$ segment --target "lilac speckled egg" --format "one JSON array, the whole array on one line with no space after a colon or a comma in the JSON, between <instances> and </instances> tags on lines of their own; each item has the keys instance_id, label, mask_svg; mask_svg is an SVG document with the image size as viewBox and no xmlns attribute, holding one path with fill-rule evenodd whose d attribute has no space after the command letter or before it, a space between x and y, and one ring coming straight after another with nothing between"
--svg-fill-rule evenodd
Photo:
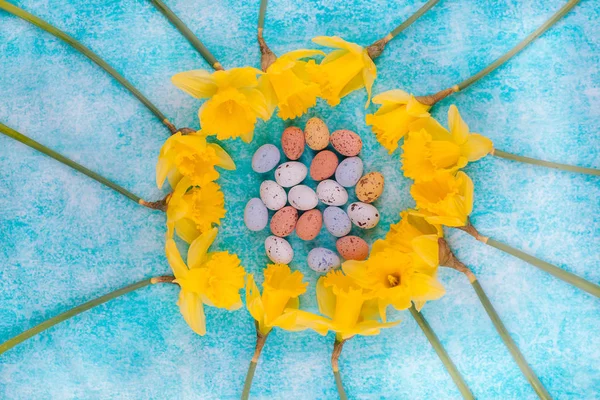
<instances>
[{"instance_id":1,"label":"lilac speckled egg","mask_svg":"<svg viewBox=\"0 0 600 400\"><path fill-rule=\"evenodd\" d=\"M260 173L265 173L273 169L279 163L280 159L280 152L278 148L272 144L265 144L257 149L252 158L252 168L255 172Z\"/></svg>"},{"instance_id":2,"label":"lilac speckled egg","mask_svg":"<svg viewBox=\"0 0 600 400\"><path fill-rule=\"evenodd\" d=\"M345 187L351 187L355 186L362 176L363 172L363 164L362 160L358 157L350 157L343 160L338 166L335 173L335 180L341 185Z\"/></svg>"},{"instance_id":3,"label":"lilac speckled egg","mask_svg":"<svg viewBox=\"0 0 600 400\"><path fill-rule=\"evenodd\" d=\"M350 217L346 213L343 209L334 206L330 206L325 209L323 213L323 220L326 228L333 236L338 237L342 237L347 235L351 231L352 225Z\"/></svg>"},{"instance_id":4,"label":"lilac speckled egg","mask_svg":"<svg viewBox=\"0 0 600 400\"><path fill-rule=\"evenodd\" d=\"M334 252L328 249L324 248L314 248L309 252L307 260L309 267L316 272L322 273L326 273L331 270L340 266L340 259L338 255Z\"/></svg>"},{"instance_id":5,"label":"lilac speckled egg","mask_svg":"<svg viewBox=\"0 0 600 400\"><path fill-rule=\"evenodd\" d=\"M268 211L262 200L258 198L252 198L247 202L244 212L244 222L248 229L252 231L259 231L265 228L268 222Z\"/></svg>"}]
</instances>

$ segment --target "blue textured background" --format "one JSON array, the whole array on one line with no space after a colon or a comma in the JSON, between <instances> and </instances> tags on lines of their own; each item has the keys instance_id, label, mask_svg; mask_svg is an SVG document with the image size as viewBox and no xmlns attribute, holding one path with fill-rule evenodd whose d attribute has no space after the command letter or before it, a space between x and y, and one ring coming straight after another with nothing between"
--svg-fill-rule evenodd
<instances>
[{"instance_id":1,"label":"blue textured background","mask_svg":"<svg viewBox=\"0 0 600 400\"><path fill-rule=\"evenodd\" d=\"M91 180L3 136L0 140L0 342L86 300L143 278L169 272L163 252L164 216L141 207ZM249 313L207 309L208 334L200 338L187 327L175 304L178 288L160 284L120 298L57 326L0 356L0 399L148 399L181 398L226 399L239 397L254 343L254 330ZM86 165L150 200L163 196L154 186L154 164L167 131L155 117L108 75L64 43L21 20L0 11L0 121ZM473 131L487 135L503 151L600 169L600 8L594 0L584 0L564 19L511 62L472 87L437 106L434 114L444 122L449 104L456 103ZM450 231L450 243L460 257L473 268L524 355L553 396L562 399L600 399L600 309L598 300L520 261L477 242L461 232ZM472 218L481 231L595 282L600 282L600 179L552 171L489 157L466 168L476 185L476 202ZM377 62L379 75L374 92L400 87L422 95L453 85L477 71L544 22L565 0L444 0L393 41ZM148 1L27 0L13 2L68 32L102 56L154 102L176 125L197 127L197 102L170 85L173 73L207 66L195 51ZM415 322L406 311L401 325L372 338L357 337L346 344L340 364L350 398L458 399L460 394ZM532 399L536 397L502 343L465 278L452 270L440 271L448 294L423 311L478 399ZM264 35L275 53L311 46L310 38L319 35L338 35L367 46L412 13L423 1L310 1L271 0ZM253 399L336 398L329 360L333 336L276 331L269 339L257 370L252 395ZM259 56L255 38L258 1L168 0L169 4L226 67L258 64ZM285 123L276 119L258 125L254 143L226 142L239 170L221 175L229 210L216 245L238 253L248 271L259 272L267 262L262 245L267 232L249 236L242 223L243 206L250 196L257 196L260 178L250 170L250 156L259 145L277 139ZM408 192L410 182L400 175L397 153L389 158L364 124L364 91L350 95L335 110L321 104L309 114L323 117L331 129L350 128L363 135L366 169L383 171L388 183L382 199L383 222L368 238L381 237L399 211L413 204ZM317 278L304 264L307 247L296 239L294 267L303 270L312 284ZM315 309L314 284L303 299L304 307ZM329 246L334 242L323 233L318 242Z\"/></svg>"}]
</instances>

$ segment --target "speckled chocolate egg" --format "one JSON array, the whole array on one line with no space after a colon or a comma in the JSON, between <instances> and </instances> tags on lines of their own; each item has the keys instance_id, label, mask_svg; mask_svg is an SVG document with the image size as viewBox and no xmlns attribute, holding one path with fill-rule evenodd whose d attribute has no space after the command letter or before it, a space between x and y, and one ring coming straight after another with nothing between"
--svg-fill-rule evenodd
<instances>
[{"instance_id":1,"label":"speckled chocolate egg","mask_svg":"<svg viewBox=\"0 0 600 400\"><path fill-rule=\"evenodd\" d=\"M265 144L257 149L252 158L252 169L256 172L261 173L265 173L271 170L279 163L280 159L280 153L278 148L272 144Z\"/></svg>"},{"instance_id":2,"label":"speckled chocolate egg","mask_svg":"<svg viewBox=\"0 0 600 400\"><path fill-rule=\"evenodd\" d=\"M290 161L282 164L276 169L274 174L276 182L280 185L285 188L294 186L302 182L306 177L308 172L307 168L303 163L295 161Z\"/></svg>"},{"instance_id":3,"label":"speckled chocolate egg","mask_svg":"<svg viewBox=\"0 0 600 400\"><path fill-rule=\"evenodd\" d=\"M292 261L294 254L293 250L290 244L285 239L275 236L268 236L265 241L265 247L266 253L270 260L275 263L288 264Z\"/></svg>"},{"instance_id":4,"label":"speckled chocolate egg","mask_svg":"<svg viewBox=\"0 0 600 400\"><path fill-rule=\"evenodd\" d=\"M294 207L290 206L286 206L276 212L271 219L270 226L271 232L276 236L281 237L285 237L291 234L295 229L298 218L298 211Z\"/></svg>"},{"instance_id":5,"label":"speckled chocolate egg","mask_svg":"<svg viewBox=\"0 0 600 400\"><path fill-rule=\"evenodd\" d=\"M333 236L337 237L341 237L346 236L350 232L352 227L352 223L350 218L346 212L342 209L334 206L330 206L325 209L323 213L323 220L326 228Z\"/></svg>"},{"instance_id":6,"label":"speckled chocolate egg","mask_svg":"<svg viewBox=\"0 0 600 400\"><path fill-rule=\"evenodd\" d=\"M338 165L338 159L334 152L328 150L324 150L316 154L311 163L310 168L310 175L313 180L320 181L329 178L334 175L335 172Z\"/></svg>"},{"instance_id":7,"label":"speckled chocolate egg","mask_svg":"<svg viewBox=\"0 0 600 400\"><path fill-rule=\"evenodd\" d=\"M268 222L268 211L262 200L258 198L252 198L247 202L244 212L244 220L245 224L249 230L254 231L259 231L265 228Z\"/></svg>"},{"instance_id":8,"label":"speckled chocolate egg","mask_svg":"<svg viewBox=\"0 0 600 400\"><path fill-rule=\"evenodd\" d=\"M365 203L371 203L380 197L384 189L384 178L382 174L378 172L370 172L362 177L358 182L355 189L357 198Z\"/></svg>"},{"instance_id":9,"label":"speckled chocolate egg","mask_svg":"<svg viewBox=\"0 0 600 400\"><path fill-rule=\"evenodd\" d=\"M338 255L334 252L328 249L324 248L314 248L309 252L307 261L310 268L315 271L321 273L325 273L331 270L340 266L340 260Z\"/></svg>"},{"instance_id":10,"label":"speckled chocolate egg","mask_svg":"<svg viewBox=\"0 0 600 400\"><path fill-rule=\"evenodd\" d=\"M359 135L352 131L343 129L345 130L337 130L333 132L331 136L330 141L332 145L336 151L345 156L350 157L358 155L362 148L362 141Z\"/></svg>"},{"instance_id":11,"label":"speckled chocolate egg","mask_svg":"<svg viewBox=\"0 0 600 400\"><path fill-rule=\"evenodd\" d=\"M378 210L370 204L365 203L361 202L356 202L348 205L347 213L352 223L361 228L365 229L369 229L374 228L378 224L380 217Z\"/></svg>"},{"instance_id":12,"label":"speckled chocolate egg","mask_svg":"<svg viewBox=\"0 0 600 400\"><path fill-rule=\"evenodd\" d=\"M344 205L348 200L348 194L345 188L343 188L340 184L333 180L328 179L320 182L317 187L316 192L318 197L320 201L327 205L338 206Z\"/></svg>"},{"instance_id":13,"label":"speckled chocolate egg","mask_svg":"<svg viewBox=\"0 0 600 400\"><path fill-rule=\"evenodd\" d=\"M301 239L306 241L313 240L319 233L321 229L322 225L322 215L320 211L316 209L312 209L303 213L298 220L296 226L296 235Z\"/></svg>"},{"instance_id":14,"label":"speckled chocolate egg","mask_svg":"<svg viewBox=\"0 0 600 400\"><path fill-rule=\"evenodd\" d=\"M291 188L288 194L288 200L291 205L298 210L306 211L312 209L316 207L318 203L318 197L313 189L305 185L298 185Z\"/></svg>"},{"instance_id":15,"label":"speckled chocolate egg","mask_svg":"<svg viewBox=\"0 0 600 400\"><path fill-rule=\"evenodd\" d=\"M308 145L308 147L314 150L321 150L327 147L329 143L330 139L329 130L325 123L319 118L313 117L307 121L304 132L306 144Z\"/></svg>"},{"instance_id":16,"label":"speckled chocolate egg","mask_svg":"<svg viewBox=\"0 0 600 400\"><path fill-rule=\"evenodd\" d=\"M289 127L284 130L281 139L281 144L283 151L287 158L291 160L295 160L299 159L302 155L305 147L305 139L304 132L300 128L296 127Z\"/></svg>"},{"instance_id":17,"label":"speckled chocolate egg","mask_svg":"<svg viewBox=\"0 0 600 400\"><path fill-rule=\"evenodd\" d=\"M363 174L363 164L362 160L358 157L350 157L343 160L338 166L335 173L335 180L341 185L345 187L350 187L355 186L362 176Z\"/></svg>"},{"instance_id":18,"label":"speckled chocolate egg","mask_svg":"<svg viewBox=\"0 0 600 400\"><path fill-rule=\"evenodd\" d=\"M284 207L287 202L287 195L284 189L278 184L274 181L270 180L266 180L261 183L260 188L260 198L268 209L273 210L278 210Z\"/></svg>"},{"instance_id":19,"label":"speckled chocolate egg","mask_svg":"<svg viewBox=\"0 0 600 400\"><path fill-rule=\"evenodd\" d=\"M342 257L346 260L357 260L361 261L367 259L369 252L369 247L366 241L359 237L355 236L346 236L337 240L336 244L336 248Z\"/></svg>"}]
</instances>

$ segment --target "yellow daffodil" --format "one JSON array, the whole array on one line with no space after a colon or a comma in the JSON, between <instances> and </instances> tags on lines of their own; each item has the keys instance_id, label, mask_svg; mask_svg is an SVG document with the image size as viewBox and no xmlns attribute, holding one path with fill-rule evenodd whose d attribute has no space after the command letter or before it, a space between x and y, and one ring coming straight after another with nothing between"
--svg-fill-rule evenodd
<instances>
[{"instance_id":1,"label":"yellow daffodil","mask_svg":"<svg viewBox=\"0 0 600 400\"><path fill-rule=\"evenodd\" d=\"M412 129L404 143L402 157L404 175L416 181L431 180L436 170L445 170L449 172L454 172L466 166L468 162L477 161L492 151L493 147L492 141L481 135L469 132L469 128L461 118L456 106L452 105L449 110L449 120L450 132L441 126L437 121L430 117L413 123Z\"/></svg>"},{"instance_id":2,"label":"yellow daffodil","mask_svg":"<svg viewBox=\"0 0 600 400\"><path fill-rule=\"evenodd\" d=\"M214 225L219 225L221 219L225 217L226 211L224 207L224 195L221 191L219 185L213 182L209 182L201 186L194 186L188 178L183 178L176 187L167 204L167 237L172 238L175 231L185 242L190 243L193 241L201 234L213 228Z\"/></svg>"},{"instance_id":3,"label":"yellow daffodil","mask_svg":"<svg viewBox=\"0 0 600 400\"><path fill-rule=\"evenodd\" d=\"M399 142L411 129L412 124L422 118L429 117L429 109L432 108L417 101L415 97L401 90L391 90L375 96L373 99L373 103L382 105L374 114L366 114L366 124L371 126L379 143L388 150L390 154L396 150Z\"/></svg>"},{"instance_id":4,"label":"yellow daffodil","mask_svg":"<svg viewBox=\"0 0 600 400\"><path fill-rule=\"evenodd\" d=\"M368 97L365 108L369 105L372 86L377 76L377 69L366 49L354 43L348 42L336 36L329 37L321 36L313 39L315 43L323 46L338 49L329 53L318 66L313 60L309 61L306 69L311 79L320 86L321 92L320 96L326 100L331 107L340 104L340 99L355 90L365 87Z\"/></svg>"},{"instance_id":5,"label":"yellow daffodil","mask_svg":"<svg viewBox=\"0 0 600 400\"><path fill-rule=\"evenodd\" d=\"M377 305L371 293L359 285L355 280L339 271L335 270L320 278L316 286L319 310L325 317L304 311L295 311L297 316L296 325L300 327L311 328L323 336L329 331L335 331L337 340L342 341L356 335L370 336L379 334L381 328L396 326L400 321L385 323L380 322L377 315Z\"/></svg>"},{"instance_id":6,"label":"yellow daffodil","mask_svg":"<svg viewBox=\"0 0 600 400\"><path fill-rule=\"evenodd\" d=\"M362 287L371 292L373 296L377 298L380 316L385 322L387 305L391 305L398 310L403 310L409 308L412 302L423 302L437 299L444 295L445 291L440 282L436 280L437 262L433 266L426 262L416 253L406 253L391 245L383 240L379 240L374 245L370 257L364 261L347 261L342 264L342 270ZM439 254L428 254L427 258L431 261L434 257L436 262ZM439 251L435 246L435 252Z\"/></svg>"},{"instance_id":7,"label":"yellow daffodil","mask_svg":"<svg viewBox=\"0 0 600 400\"><path fill-rule=\"evenodd\" d=\"M289 119L299 117L305 113L309 108L314 106L320 91L319 85L311 81L306 70L307 62L299 60L317 55L324 55L323 51L313 50L297 50L285 54L279 57L273 64L269 66L265 74L261 76L259 86L266 98L269 106L269 112L272 113L276 107L279 107L278 116L283 119Z\"/></svg>"},{"instance_id":8,"label":"yellow daffodil","mask_svg":"<svg viewBox=\"0 0 600 400\"><path fill-rule=\"evenodd\" d=\"M258 88L258 82L257 75L262 72L252 67L244 67L227 70L221 70L211 73L204 70L196 70L179 73L172 77L172 81L177 87L196 98L208 98L199 110L200 123L204 132L208 135L216 135L219 140L241 137L243 141L248 142L252 140L254 128L258 118L268 120L271 115L268 111L268 107L265 97Z\"/></svg>"},{"instance_id":9,"label":"yellow daffodil","mask_svg":"<svg viewBox=\"0 0 600 400\"><path fill-rule=\"evenodd\" d=\"M204 335L206 331L204 304L211 306L232 310L238 309L242 304L239 292L244 285L244 278L245 272L237 256L226 252L207 252L210 246L216 237L218 229L214 228L202 234L189 247L187 258L187 265L183 260L174 241L170 238L166 243L166 253L168 261L175 275L175 281L181 288L178 303L181 313L188 324L198 335Z\"/></svg>"},{"instance_id":10,"label":"yellow daffodil","mask_svg":"<svg viewBox=\"0 0 600 400\"><path fill-rule=\"evenodd\" d=\"M438 224L453 227L458 227L466 225L473 206L473 182L464 172L460 171L455 176L449 172L441 170L436 172L433 176L432 180L424 182L416 182L411 188L411 194L415 201L418 210L418 214L424 217L430 224Z\"/></svg>"},{"instance_id":11,"label":"yellow daffodil","mask_svg":"<svg viewBox=\"0 0 600 400\"><path fill-rule=\"evenodd\" d=\"M160 151L156 171L156 184L161 189L166 178L174 189L182 177L188 177L194 185L202 185L219 179L219 174L215 167L231 170L236 168L234 162L225 150L216 144L208 143L204 134L200 132L194 135L184 135L177 133L167 139Z\"/></svg>"},{"instance_id":12,"label":"yellow daffodil","mask_svg":"<svg viewBox=\"0 0 600 400\"><path fill-rule=\"evenodd\" d=\"M263 286L263 290L262 297L252 274L247 275L246 294L246 306L253 318L257 321L258 327L258 332L263 335L267 335L273 327L279 327L288 330L296 330L295 319L295 315L288 310L298 309L299 303L298 297L305 292L308 284L302 282L303 276L301 272L297 271L292 273L289 267L283 264L269 264L264 272L265 280Z\"/></svg>"}]
</instances>

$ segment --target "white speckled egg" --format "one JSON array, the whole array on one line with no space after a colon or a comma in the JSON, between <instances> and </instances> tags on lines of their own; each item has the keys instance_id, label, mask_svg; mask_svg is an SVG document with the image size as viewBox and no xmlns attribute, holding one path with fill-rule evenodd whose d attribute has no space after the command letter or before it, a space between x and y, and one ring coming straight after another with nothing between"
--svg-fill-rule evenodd
<instances>
[{"instance_id":1,"label":"white speckled egg","mask_svg":"<svg viewBox=\"0 0 600 400\"><path fill-rule=\"evenodd\" d=\"M278 210L284 207L287 201L287 196L285 190L278 184L274 181L270 180L266 180L261 183L260 188L260 198L267 208L271 210Z\"/></svg>"},{"instance_id":2,"label":"white speckled egg","mask_svg":"<svg viewBox=\"0 0 600 400\"><path fill-rule=\"evenodd\" d=\"M330 206L325 209L323 213L323 218L326 229L335 237L342 237L347 235L351 231L352 225L350 217L346 213L343 209L334 206Z\"/></svg>"},{"instance_id":3,"label":"white speckled egg","mask_svg":"<svg viewBox=\"0 0 600 400\"><path fill-rule=\"evenodd\" d=\"M356 202L349 205L347 211L348 215L353 223L357 226L364 229L369 229L373 228L378 224L380 217L378 210L373 205L361 202Z\"/></svg>"},{"instance_id":4,"label":"white speckled egg","mask_svg":"<svg viewBox=\"0 0 600 400\"><path fill-rule=\"evenodd\" d=\"M292 261L294 254L293 250L290 244L285 239L275 236L268 236L265 241L265 247L266 253L270 260L275 263L288 264Z\"/></svg>"},{"instance_id":5,"label":"white speckled egg","mask_svg":"<svg viewBox=\"0 0 600 400\"><path fill-rule=\"evenodd\" d=\"M291 188L288 194L288 200L290 204L296 209L304 211L312 209L316 207L318 203L318 199L317 195L314 190L309 187L305 185L298 185Z\"/></svg>"},{"instance_id":6,"label":"white speckled egg","mask_svg":"<svg viewBox=\"0 0 600 400\"><path fill-rule=\"evenodd\" d=\"M338 255L334 252L328 249L324 248L314 248L309 252L307 260L310 268L315 271L321 273L325 273L331 270L340 266L340 259Z\"/></svg>"},{"instance_id":7,"label":"white speckled egg","mask_svg":"<svg viewBox=\"0 0 600 400\"><path fill-rule=\"evenodd\" d=\"M337 182L341 185L345 187L350 187L355 186L362 176L363 172L363 164L362 160L358 157L350 157L343 160L338 166L335 173L335 178Z\"/></svg>"},{"instance_id":8,"label":"white speckled egg","mask_svg":"<svg viewBox=\"0 0 600 400\"><path fill-rule=\"evenodd\" d=\"M275 171L275 179L279 185L285 188L294 186L299 184L306 178L308 171L307 167L303 164L295 161L287 162L280 165Z\"/></svg>"},{"instance_id":9,"label":"white speckled egg","mask_svg":"<svg viewBox=\"0 0 600 400\"><path fill-rule=\"evenodd\" d=\"M316 191L318 197L320 201L327 205L338 206L344 205L348 200L348 194L346 190L337 182L333 180L324 180L318 184Z\"/></svg>"},{"instance_id":10,"label":"white speckled egg","mask_svg":"<svg viewBox=\"0 0 600 400\"><path fill-rule=\"evenodd\" d=\"M252 231L259 231L265 228L267 224L268 220L268 211L265 205L261 199L257 198L252 198L247 202L244 212L244 222L248 229Z\"/></svg>"},{"instance_id":11,"label":"white speckled egg","mask_svg":"<svg viewBox=\"0 0 600 400\"><path fill-rule=\"evenodd\" d=\"M260 173L265 173L273 169L279 163L280 159L280 151L275 145L271 144L265 144L257 149L252 158L252 168L255 172Z\"/></svg>"}]
</instances>

